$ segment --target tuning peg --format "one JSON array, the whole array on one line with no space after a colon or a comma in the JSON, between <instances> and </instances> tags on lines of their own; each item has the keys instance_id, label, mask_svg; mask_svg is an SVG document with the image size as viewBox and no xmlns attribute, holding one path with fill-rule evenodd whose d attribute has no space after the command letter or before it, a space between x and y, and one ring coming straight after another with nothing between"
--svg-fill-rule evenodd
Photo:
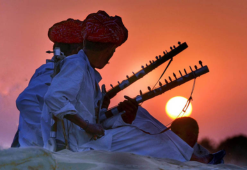
<instances>
[{"instance_id":1,"label":"tuning peg","mask_svg":"<svg viewBox=\"0 0 247 170\"><path fill-rule=\"evenodd\" d=\"M142 97L142 91L140 89L140 94Z\"/></svg>"},{"instance_id":2,"label":"tuning peg","mask_svg":"<svg viewBox=\"0 0 247 170\"><path fill-rule=\"evenodd\" d=\"M113 85L111 84L110 85L113 89Z\"/></svg>"},{"instance_id":3,"label":"tuning peg","mask_svg":"<svg viewBox=\"0 0 247 170\"><path fill-rule=\"evenodd\" d=\"M174 72L173 75L177 81L177 79L176 74Z\"/></svg>"},{"instance_id":4,"label":"tuning peg","mask_svg":"<svg viewBox=\"0 0 247 170\"><path fill-rule=\"evenodd\" d=\"M146 64L146 68L148 65L149 64Z\"/></svg>"},{"instance_id":5,"label":"tuning peg","mask_svg":"<svg viewBox=\"0 0 247 170\"><path fill-rule=\"evenodd\" d=\"M151 59L150 61L149 61L151 65L152 63Z\"/></svg>"},{"instance_id":6,"label":"tuning peg","mask_svg":"<svg viewBox=\"0 0 247 170\"><path fill-rule=\"evenodd\" d=\"M199 63L201 66L202 67L203 67L202 62L200 59Z\"/></svg>"},{"instance_id":7,"label":"tuning peg","mask_svg":"<svg viewBox=\"0 0 247 170\"><path fill-rule=\"evenodd\" d=\"M132 73L135 75L135 73L133 71Z\"/></svg>"},{"instance_id":8,"label":"tuning peg","mask_svg":"<svg viewBox=\"0 0 247 170\"><path fill-rule=\"evenodd\" d=\"M173 48L175 49L176 48L174 44Z\"/></svg>"},{"instance_id":9,"label":"tuning peg","mask_svg":"<svg viewBox=\"0 0 247 170\"><path fill-rule=\"evenodd\" d=\"M166 84L168 84L168 81L165 79Z\"/></svg>"},{"instance_id":10,"label":"tuning peg","mask_svg":"<svg viewBox=\"0 0 247 170\"><path fill-rule=\"evenodd\" d=\"M166 49L166 55L168 53Z\"/></svg>"},{"instance_id":11,"label":"tuning peg","mask_svg":"<svg viewBox=\"0 0 247 170\"><path fill-rule=\"evenodd\" d=\"M127 79L129 79L129 77L130 76L126 75Z\"/></svg>"},{"instance_id":12,"label":"tuning peg","mask_svg":"<svg viewBox=\"0 0 247 170\"><path fill-rule=\"evenodd\" d=\"M192 69L191 66L189 66L192 72L194 71Z\"/></svg>"},{"instance_id":13,"label":"tuning peg","mask_svg":"<svg viewBox=\"0 0 247 170\"><path fill-rule=\"evenodd\" d=\"M154 57L158 60L159 59L158 56Z\"/></svg>"},{"instance_id":14,"label":"tuning peg","mask_svg":"<svg viewBox=\"0 0 247 170\"><path fill-rule=\"evenodd\" d=\"M169 75L169 79L172 83L172 80L170 76Z\"/></svg>"},{"instance_id":15,"label":"tuning peg","mask_svg":"<svg viewBox=\"0 0 247 170\"><path fill-rule=\"evenodd\" d=\"M149 86L148 85L148 90L151 91L151 87Z\"/></svg>"},{"instance_id":16,"label":"tuning peg","mask_svg":"<svg viewBox=\"0 0 247 170\"><path fill-rule=\"evenodd\" d=\"M120 84L119 80L118 83L119 84Z\"/></svg>"},{"instance_id":17,"label":"tuning peg","mask_svg":"<svg viewBox=\"0 0 247 170\"><path fill-rule=\"evenodd\" d=\"M197 66L196 65L194 66L197 71Z\"/></svg>"},{"instance_id":18,"label":"tuning peg","mask_svg":"<svg viewBox=\"0 0 247 170\"><path fill-rule=\"evenodd\" d=\"M172 47L169 48L172 50Z\"/></svg>"},{"instance_id":19,"label":"tuning peg","mask_svg":"<svg viewBox=\"0 0 247 170\"><path fill-rule=\"evenodd\" d=\"M141 66L142 69L144 69L144 66Z\"/></svg>"},{"instance_id":20,"label":"tuning peg","mask_svg":"<svg viewBox=\"0 0 247 170\"><path fill-rule=\"evenodd\" d=\"M167 52L163 51L163 54L166 55L166 53Z\"/></svg>"},{"instance_id":21,"label":"tuning peg","mask_svg":"<svg viewBox=\"0 0 247 170\"><path fill-rule=\"evenodd\" d=\"M179 40L178 44L181 45L181 42Z\"/></svg>"},{"instance_id":22,"label":"tuning peg","mask_svg":"<svg viewBox=\"0 0 247 170\"><path fill-rule=\"evenodd\" d=\"M51 54L49 53L54 53L54 51L52 51L49 50L45 52L47 53Z\"/></svg>"},{"instance_id":23,"label":"tuning peg","mask_svg":"<svg viewBox=\"0 0 247 170\"><path fill-rule=\"evenodd\" d=\"M186 69L184 69L185 74L187 75Z\"/></svg>"},{"instance_id":24,"label":"tuning peg","mask_svg":"<svg viewBox=\"0 0 247 170\"><path fill-rule=\"evenodd\" d=\"M154 63L154 60L152 60L152 63Z\"/></svg>"},{"instance_id":25,"label":"tuning peg","mask_svg":"<svg viewBox=\"0 0 247 170\"><path fill-rule=\"evenodd\" d=\"M179 72L182 78L182 76L183 76L180 70L179 71Z\"/></svg>"},{"instance_id":26,"label":"tuning peg","mask_svg":"<svg viewBox=\"0 0 247 170\"><path fill-rule=\"evenodd\" d=\"M159 86L162 86L162 84L163 83L159 82Z\"/></svg>"},{"instance_id":27,"label":"tuning peg","mask_svg":"<svg viewBox=\"0 0 247 170\"><path fill-rule=\"evenodd\" d=\"M159 55L159 59L163 56Z\"/></svg>"}]
</instances>

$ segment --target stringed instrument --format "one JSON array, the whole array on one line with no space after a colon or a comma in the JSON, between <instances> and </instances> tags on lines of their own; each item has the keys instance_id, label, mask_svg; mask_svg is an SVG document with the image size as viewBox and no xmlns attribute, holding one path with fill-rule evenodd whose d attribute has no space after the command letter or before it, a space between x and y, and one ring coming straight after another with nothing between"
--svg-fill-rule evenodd
<instances>
[{"instance_id":1,"label":"stringed instrument","mask_svg":"<svg viewBox=\"0 0 247 170\"><path fill-rule=\"evenodd\" d=\"M152 98L162 94L163 93L174 88L187 82L200 76L209 72L209 70L207 66L203 66L201 61L199 61L199 63L201 66L202 67L198 69L196 65L195 64L195 68L194 72L190 66L191 71L188 75L186 71L184 68L185 75L182 75L181 71L179 71L181 77L179 78L178 79L174 72L173 75L175 79L176 80L172 80L170 76L169 78L170 82L168 82L165 78L165 85L161 85L163 84L160 82L159 83L160 87L153 90L149 87L148 88L149 91L143 94L140 90L140 95L139 95L133 99L135 99L137 103L141 103ZM100 116L100 120L102 121L113 116L118 114L122 112L124 110L119 110L118 106L117 106L108 110L105 114L101 114Z\"/></svg>"},{"instance_id":2,"label":"stringed instrument","mask_svg":"<svg viewBox=\"0 0 247 170\"><path fill-rule=\"evenodd\" d=\"M170 59L171 59L178 54L187 48L188 46L185 41L182 45L179 41L178 43L179 47L172 46L174 47L170 47L171 51L169 52L165 51L163 52L164 54L163 56L159 55L160 56L156 56L156 61L152 60L152 62L150 59L150 65L146 64L146 67L142 66L142 69L136 73L133 72L133 74L131 77L127 76L126 75L127 79L122 81L121 84L119 81L118 84L114 88L112 84L111 85L112 89L108 91L107 90L106 96L107 94L110 99L112 98L119 92L127 87L147 74L159 66Z\"/></svg>"}]
</instances>

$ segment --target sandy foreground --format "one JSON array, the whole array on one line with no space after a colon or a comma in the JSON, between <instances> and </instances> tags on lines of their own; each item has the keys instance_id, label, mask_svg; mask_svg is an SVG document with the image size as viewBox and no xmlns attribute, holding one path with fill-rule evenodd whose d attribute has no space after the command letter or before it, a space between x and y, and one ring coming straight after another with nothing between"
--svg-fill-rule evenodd
<instances>
[{"instance_id":1,"label":"sandy foreground","mask_svg":"<svg viewBox=\"0 0 247 170\"><path fill-rule=\"evenodd\" d=\"M12 148L0 151L0 170L40 170L42 169L49 170L123 170L127 169L148 170L186 170L184 169L201 170L207 169L214 170L223 169L232 170L243 169L247 169L247 168L240 167L233 165L228 164L214 165L209 165L196 162L192 161L184 162L180 162L175 160L156 158L146 156L142 156L130 153L118 152L94 151L90 151L82 152L78 153L65 150L58 152L50 152L42 148L34 147L29 148Z\"/></svg>"}]
</instances>

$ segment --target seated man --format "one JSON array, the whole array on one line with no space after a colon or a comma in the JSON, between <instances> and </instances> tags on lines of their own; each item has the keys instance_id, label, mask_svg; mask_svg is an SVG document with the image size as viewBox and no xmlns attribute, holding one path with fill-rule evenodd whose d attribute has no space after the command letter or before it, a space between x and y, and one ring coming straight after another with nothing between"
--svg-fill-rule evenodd
<instances>
[{"instance_id":1,"label":"seated man","mask_svg":"<svg viewBox=\"0 0 247 170\"><path fill-rule=\"evenodd\" d=\"M52 79L51 76L54 71L54 62L48 62L37 69L35 73L32 77L29 83L27 88L20 94L16 101L17 108L20 112L20 117L18 130L15 136L12 147L43 146L43 141L41 132L40 127L41 111L43 106L44 100L43 98L45 94ZM59 47L66 56L74 54L78 52L78 50L82 48L82 44L83 40L81 36L79 36L81 31L82 22L78 20L69 19L55 24L49 29L48 34L49 39L54 43L53 48Z\"/></svg>"},{"instance_id":2,"label":"seated man","mask_svg":"<svg viewBox=\"0 0 247 170\"><path fill-rule=\"evenodd\" d=\"M210 153L210 152L198 144L197 143L199 131L199 127L196 120L190 117L182 117L174 120L171 125L171 130L187 143L189 145L194 148L194 153L199 156L200 155L206 155Z\"/></svg>"},{"instance_id":3,"label":"seated man","mask_svg":"<svg viewBox=\"0 0 247 170\"><path fill-rule=\"evenodd\" d=\"M194 148L194 154L198 156L204 156L210 154L210 152L206 149L197 143L199 132L199 127L196 120L190 117L182 117L174 120L171 125L171 130L187 143L189 145ZM223 157L225 156L225 151L223 150L218 152L218 160L215 160L215 164L224 163Z\"/></svg>"},{"instance_id":4,"label":"seated man","mask_svg":"<svg viewBox=\"0 0 247 170\"><path fill-rule=\"evenodd\" d=\"M73 151L79 151L87 149L81 145L87 143L96 136L104 135L104 130L102 125L96 123L98 116L98 114L95 109L99 100L102 98L101 92L98 84L101 79L100 75L95 68L102 69L108 62L113 55L116 48L122 44L127 40L128 32L124 26L120 17L116 16L111 18L105 11L98 11L100 12L88 15L84 22L81 30L84 41L84 45L83 50L81 50L76 54L66 58L63 60L63 64L59 73L54 78L45 96L45 104L42 113L42 132L45 148L49 148L50 120L52 114L64 123L58 124L57 134L57 138L61 141L65 142L69 149ZM108 145L108 141L100 143Z\"/></svg>"}]
</instances>

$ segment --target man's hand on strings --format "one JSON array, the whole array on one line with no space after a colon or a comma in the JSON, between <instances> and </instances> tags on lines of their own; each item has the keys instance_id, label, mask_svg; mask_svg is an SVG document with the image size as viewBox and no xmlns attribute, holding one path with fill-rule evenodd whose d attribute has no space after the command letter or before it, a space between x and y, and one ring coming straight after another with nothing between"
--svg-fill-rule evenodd
<instances>
[{"instance_id":1,"label":"man's hand on strings","mask_svg":"<svg viewBox=\"0 0 247 170\"><path fill-rule=\"evenodd\" d=\"M138 106L138 104L135 99L133 99L127 96L124 96L125 99L128 99L121 102L120 102L118 106L119 110L122 110L126 112L121 115L124 122L127 123L131 124L134 120L135 119L139 104Z\"/></svg>"}]
</instances>

